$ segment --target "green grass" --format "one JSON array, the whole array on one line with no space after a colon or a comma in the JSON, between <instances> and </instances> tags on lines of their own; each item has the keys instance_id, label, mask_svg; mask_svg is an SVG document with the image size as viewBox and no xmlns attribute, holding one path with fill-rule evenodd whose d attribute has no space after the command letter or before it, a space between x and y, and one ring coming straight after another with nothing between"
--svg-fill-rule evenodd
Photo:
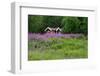
<instances>
[{"instance_id":1,"label":"green grass","mask_svg":"<svg viewBox=\"0 0 100 76\"><path fill-rule=\"evenodd\" d=\"M87 58L88 56L88 50L87 46L88 48L87 39L85 38L50 38L50 39L45 41L39 40L32 40L28 42L28 60L45 60L60 59L74 59L79 58L77 59L82 58Z\"/></svg>"}]
</instances>

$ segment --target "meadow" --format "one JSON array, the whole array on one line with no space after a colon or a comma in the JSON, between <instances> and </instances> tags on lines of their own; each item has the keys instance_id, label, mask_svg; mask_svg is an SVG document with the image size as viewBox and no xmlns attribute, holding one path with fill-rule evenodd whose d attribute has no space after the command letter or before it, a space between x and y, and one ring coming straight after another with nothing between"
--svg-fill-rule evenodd
<instances>
[{"instance_id":1,"label":"meadow","mask_svg":"<svg viewBox=\"0 0 100 76\"><path fill-rule=\"evenodd\" d=\"M28 18L28 59L29 61L36 60L48 60L65 59L77 59L88 58L88 17L69 16L63 16L41 15L30 15L29 13Z\"/></svg>"},{"instance_id":2,"label":"meadow","mask_svg":"<svg viewBox=\"0 0 100 76\"><path fill-rule=\"evenodd\" d=\"M87 45L88 47L87 38L83 36L82 37L74 38L69 38L61 37L57 38L59 37L55 38L56 37L51 38L51 37L47 39L43 40L44 39L30 39L28 42L28 60L46 60L61 59L72 59L87 58L88 56L88 50Z\"/></svg>"}]
</instances>

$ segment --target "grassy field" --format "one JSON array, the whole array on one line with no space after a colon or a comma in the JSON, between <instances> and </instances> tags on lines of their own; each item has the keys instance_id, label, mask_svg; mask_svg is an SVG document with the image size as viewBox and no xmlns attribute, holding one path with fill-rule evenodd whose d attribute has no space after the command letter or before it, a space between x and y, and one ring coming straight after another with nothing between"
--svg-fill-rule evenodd
<instances>
[{"instance_id":1,"label":"grassy field","mask_svg":"<svg viewBox=\"0 0 100 76\"><path fill-rule=\"evenodd\" d=\"M88 56L88 46L87 39L85 38L50 38L47 40L29 40L28 43L28 60L45 60L60 59L72 59L87 58Z\"/></svg>"}]
</instances>

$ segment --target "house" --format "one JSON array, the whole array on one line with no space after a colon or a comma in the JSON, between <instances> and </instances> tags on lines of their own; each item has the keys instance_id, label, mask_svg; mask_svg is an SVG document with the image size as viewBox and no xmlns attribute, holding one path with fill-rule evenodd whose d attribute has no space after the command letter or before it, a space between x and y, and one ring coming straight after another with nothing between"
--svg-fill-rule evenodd
<instances>
[{"instance_id":1,"label":"house","mask_svg":"<svg viewBox=\"0 0 100 76\"><path fill-rule=\"evenodd\" d=\"M48 33L60 33L61 32L61 28L58 27L56 28L47 27L44 31Z\"/></svg>"}]
</instances>

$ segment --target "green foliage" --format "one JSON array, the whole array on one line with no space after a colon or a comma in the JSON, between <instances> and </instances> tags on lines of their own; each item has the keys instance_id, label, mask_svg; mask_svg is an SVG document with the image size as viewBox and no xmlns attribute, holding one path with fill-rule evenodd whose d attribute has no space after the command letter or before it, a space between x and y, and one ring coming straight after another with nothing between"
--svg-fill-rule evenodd
<instances>
[{"instance_id":1,"label":"green foliage","mask_svg":"<svg viewBox=\"0 0 100 76\"><path fill-rule=\"evenodd\" d=\"M63 28L63 32L66 33L80 33L87 34L88 30L87 24L88 25L87 17L64 17L62 21Z\"/></svg>"},{"instance_id":2,"label":"green foliage","mask_svg":"<svg viewBox=\"0 0 100 76\"><path fill-rule=\"evenodd\" d=\"M28 28L29 32L33 32L36 33L41 32L43 27L42 23L43 19L43 16L30 16L29 14L28 19Z\"/></svg>"},{"instance_id":3,"label":"green foliage","mask_svg":"<svg viewBox=\"0 0 100 76\"><path fill-rule=\"evenodd\" d=\"M28 32L37 33L44 33L45 28L48 27L58 27L62 28L62 32L65 33L82 33L87 35L88 29L88 18L86 17L78 17L64 16L49 16L35 15L29 15L28 18Z\"/></svg>"},{"instance_id":4,"label":"green foliage","mask_svg":"<svg viewBox=\"0 0 100 76\"><path fill-rule=\"evenodd\" d=\"M83 17L79 17L77 18L81 21L79 29L80 27L80 30L79 31L84 34L87 35L88 31L88 18L87 17L81 18Z\"/></svg>"},{"instance_id":5,"label":"green foliage","mask_svg":"<svg viewBox=\"0 0 100 76\"><path fill-rule=\"evenodd\" d=\"M79 29L80 24L80 20L76 17L64 17L62 21L63 28L63 32L66 33L66 32L69 33L69 32L72 33L79 33L79 31L80 27Z\"/></svg>"},{"instance_id":6,"label":"green foliage","mask_svg":"<svg viewBox=\"0 0 100 76\"><path fill-rule=\"evenodd\" d=\"M43 60L58 59L64 59L69 58L67 59L71 58L69 59L76 58L86 58L88 57L88 53L87 49L88 50L87 46L87 42L86 38L78 38L80 39L76 38L68 38L70 39L62 38L50 38L49 41L40 41L42 40L38 41L34 40L29 41L28 48L29 46L28 53L28 60Z\"/></svg>"},{"instance_id":7,"label":"green foliage","mask_svg":"<svg viewBox=\"0 0 100 76\"><path fill-rule=\"evenodd\" d=\"M61 21L63 17L61 16L44 16L44 24L45 22L46 26L51 27L60 27L61 25Z\"/></svg>"}]
</instances>

